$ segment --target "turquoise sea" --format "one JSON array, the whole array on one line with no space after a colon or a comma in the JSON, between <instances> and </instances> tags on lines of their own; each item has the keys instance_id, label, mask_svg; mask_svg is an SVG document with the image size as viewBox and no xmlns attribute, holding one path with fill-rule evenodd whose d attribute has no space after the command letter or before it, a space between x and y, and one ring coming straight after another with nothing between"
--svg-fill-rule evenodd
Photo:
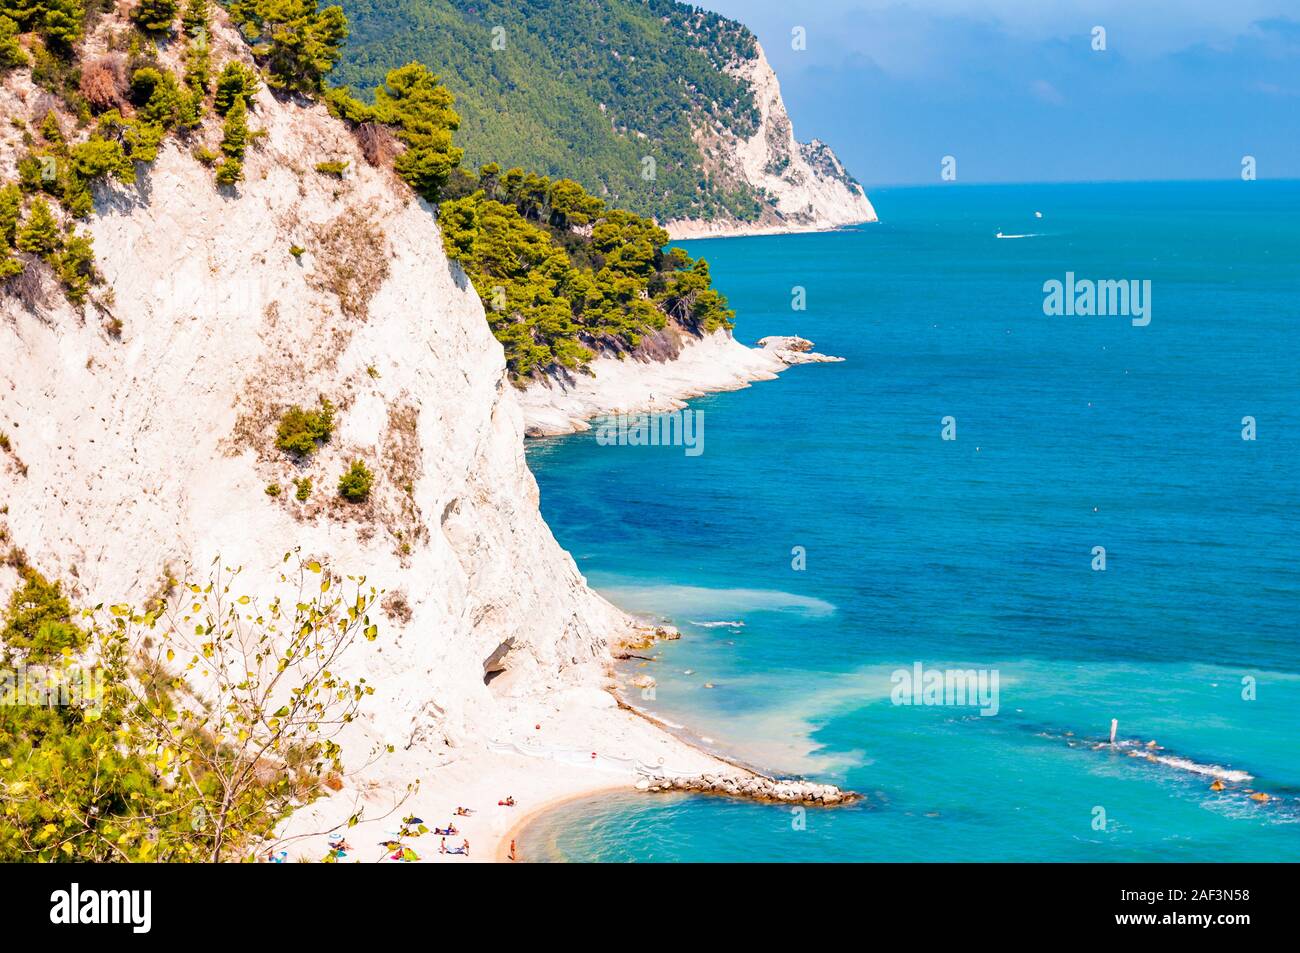
<instances>
[{"instance_id":1,"label":"turquoise sea","mask_svg":"<svg viewBox=\"0 0 1300 953\"><path fill-rule=\"evenodd\" d=\"M778 380L692 402L705 416L704 453L689 457L681 447L600 446L590 434L530 443L529 460L540 484L543 515L594 585L623 607L671 619L685 637L657 648L655 697L639 703L719 749L770 770L833 781L867 795L858 806L809 812L702 797L627 796L574 803L541 818L521 843L528 859L676 861L789 860L979 861L1300 860L1300 182L1256 182L926 187L872 192L882 223L835 233L689 242L737 311L736 337L750 344L766 334L801 334L845 363L793 367ZM1126 317L1045 316L1043 282L1076 278L1151 280L1151 324L1138 328ZM998 713L986 716L970 705L894 705L892 674L921 664L924 670L973 669L998 674ZM1213 772L1251 775L1212 792ZM1116 717L1123 746L1098 748ZM941 440L941 420L956 418L956 440ZM791 308L794 287L806 289L806 311ZM1245 416L1255 418L1256 440L1241 439ZM1105 547L1106 570L1093 570L1095 546ZM1150 749L1170 764L1129 756Z\"/></svg>"}]
</instances>

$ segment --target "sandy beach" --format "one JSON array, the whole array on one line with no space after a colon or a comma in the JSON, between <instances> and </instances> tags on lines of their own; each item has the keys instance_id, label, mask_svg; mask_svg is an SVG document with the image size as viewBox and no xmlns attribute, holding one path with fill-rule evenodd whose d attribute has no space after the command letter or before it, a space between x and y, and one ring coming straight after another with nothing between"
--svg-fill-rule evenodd
<instances>
[{"instance_id":1,"label":"sandy beach","mask_svg":"<svg viewBox=\"0 0 1300 953\"><path fill-rule=\"evenodd\" d=\"M571 800L605 792L634 791L640 768L694 775L709 772L739 773L737 768L694 747L635 712L621 708L611 691L575 685L564 689L515 696L483 717L490 719L489 742L445 749L432 764L427 750L396 751L382 756L369 768L346 780L344 789L299 809L285 822L274 850L287 850L288 860L320 860L330 852L329 834L343 834L351 848L338 862L397 862L383 843L398 839L423 862L451 863L508 861L509 843L536 816ZM440 853L441 837L432 830L453 824L457 833L445 838L447 849L457 849L468 839L470 855ZM408 816L418 817L430 832L416 836L400 836L403 826L412 831L418 823L401 823ZM395 794L414 782L419 787L400 802ZM363 819L348 829L348 818L360 809ZM473 811L469 816L455 816L457 806ZM513 797L513 807L498 803Z\"/></svg>"},{"instance_id":2,"label":"sandy beach","mask_svg":"<svg viewBox=\"0 0 1300 953\"><path fill-rule=\"evenodd\" d=\"M571 796L555 798L544 802L525 813L520 815L518 819L497 842L495 854L491 859L497 863L525 862L530 859L525 854L520 841L526 829L535 821L546 814L568 804L606 793L613 794L624 792L628 790L622 785L616 785L603 789L588 790ZM514 857L511 850L511 845L515 845Z\"/></svg>"}]
</instances>

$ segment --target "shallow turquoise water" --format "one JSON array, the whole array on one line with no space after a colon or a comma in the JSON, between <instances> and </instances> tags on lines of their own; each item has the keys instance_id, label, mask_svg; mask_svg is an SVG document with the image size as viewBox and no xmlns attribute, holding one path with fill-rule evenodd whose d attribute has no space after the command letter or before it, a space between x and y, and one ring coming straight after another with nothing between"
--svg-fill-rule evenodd
<instances>
[{"instance_id":1,"label":"shallow turquoise water","mask_svg":"<svg viewBox=\"0 0 1300 953\"><path fill-rule=\"evenodd\" d=\"M645 707L768 769L833 780L869 795L857 808L809 812L800 831L790 810L702 798L620 798L574 804L543 819L525 835L525 856L594 860L1300 860L1300 371L1300 183L1251 182L905 189L873 193L883 224L829 234L692 242L737 310L739 339L798 332L846 363L795 367L773 382L692 402L705 416L704 454L688 457L681 447L601 447L590 434L530 444L546 519L592 582L624 608L666 616L686 633L647 668L659 685ZM1042 284L1071 270L1080 277L1152 280L1152 323L1135 328L1126 317L1045 317ZM999 679L997 715L966 706L894 705L890 674L915 666L996 671ZM1215 794L1206 775L1093 747L1114 717L1127 741L1159 741L1161 754L1254 776ZM941 418L956 417L957 440L940 440ZM1257 418L1258 440L1241 440L1243 416ZM792 287L806 288L807 311L792 311ZM1092 571L1092 547L1106 547L1106 571ZM1275 795L1265 806L1248 800L1246 787ZM806 569L792 568L793 547L806 550ZM1033 238L997 241L997 230Z\"/></svg>"}]
</instances>

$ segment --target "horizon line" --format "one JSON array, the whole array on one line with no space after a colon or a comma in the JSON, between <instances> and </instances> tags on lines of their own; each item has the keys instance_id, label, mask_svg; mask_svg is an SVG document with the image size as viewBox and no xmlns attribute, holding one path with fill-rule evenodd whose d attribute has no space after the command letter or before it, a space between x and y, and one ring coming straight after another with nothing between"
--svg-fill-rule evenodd
<instances>
[{"instance_id":1,"label":"horizon line","mask_svg":"<svg viewBox=\"0 0 1300 953\"><path fill-rule=\"evenodd\" d=\"M1122 185L1155 184L1222 183L1238 182L1247 183L1270 182L1279 183L1300 182L1300 176L1283 176L1279 177L1258 177L1252 180L1244 180L1237 177L1209 178L1129 179L1094 179L1080 180L1072 179L1022 180L991 180L936 182L908 182L878 183L869 187L873 190L900 188L946 188L980 186L1075 185ZM861 180L857 180L864 190L869 189Z\"/></svg>"}]
</instances>

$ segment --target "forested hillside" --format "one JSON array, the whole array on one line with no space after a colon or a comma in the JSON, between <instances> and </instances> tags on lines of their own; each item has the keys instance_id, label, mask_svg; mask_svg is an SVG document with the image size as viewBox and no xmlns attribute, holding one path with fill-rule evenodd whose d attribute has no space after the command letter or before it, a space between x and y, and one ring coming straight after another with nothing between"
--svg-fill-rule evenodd
<instances>
[{"instance_id":1,"label":"forested hillside","mask_svg":"<svg viewBox=\"0 0 1300 953\"><path fill-rule=\"evenodd\" d=\"M722 70L728 63L753 55L755 37L741 24L667 0L342 0L352 33L331 82L349 85L366 97L390 70L416 60L436 71L455 96L461 123L456 138L469 168L492 162L574 179L607 203L664 221L683 218L755 220L760 214L760 199L753 187L711 180L702 170L700 149L692 139L692 124L710 120L742 136L753 135L759 118L749 88Z\"/></svg>"}]
</instances>

